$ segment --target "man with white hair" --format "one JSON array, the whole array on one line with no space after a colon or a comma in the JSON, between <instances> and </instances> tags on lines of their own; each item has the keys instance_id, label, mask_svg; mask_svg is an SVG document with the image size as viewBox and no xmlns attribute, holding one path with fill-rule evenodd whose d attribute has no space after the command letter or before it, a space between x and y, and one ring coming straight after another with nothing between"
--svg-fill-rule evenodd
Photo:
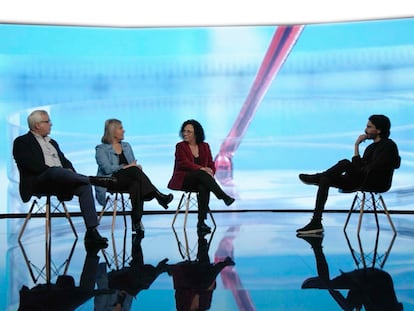
<instances>
[{"instance_id":1,"label":"man with white hair","mask_svg":"<svg viewBox=\"0 0 414 311\"><path fill-rule=\"evenodd\" d=\"M29 114L27 121L29 128L28 133L18 137L14 140L13 147L13 155L20 173L20 179L19 190L23 202L28 202L33 195L44 194L52 194L61 197L65 197L78 196L80 208L87 229L85 236L85 245L95 245L101 248L106 248L108 240L100 235L97 229L99 225L95 206L90 177L77 173L72 164L65 156L61 150L57 142L48 136L51 131L52 124L47 111L41 110L35 110Z\"/></svg>"}]
</instances>

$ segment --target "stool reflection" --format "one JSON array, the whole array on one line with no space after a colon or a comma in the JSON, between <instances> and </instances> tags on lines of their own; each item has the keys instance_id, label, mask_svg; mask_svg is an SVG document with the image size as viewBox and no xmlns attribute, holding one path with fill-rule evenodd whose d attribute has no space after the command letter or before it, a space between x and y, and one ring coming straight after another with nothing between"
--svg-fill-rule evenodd
<instances>
[{"instance_id":1,"label":"stool reflection","mask_svg":"<svg viewBox=\"0 0 414 311\"><path fill-rule=\"evenodd\" d=\"M323 235L302 235L298 237L303 239L310 244L315 256L317 270L318 276L309 278L304 281L302 285L302 289L326 289L342 310L361 310L362 306L367 311L373 310L380 311L398 311L403 310L402 304L398 302L395 291L391 275L382 269L374 266L360 268L347 272L342 272L337 276L331 279L328 263L322 249ZM349 290L345 297L342 293L341 290Z\"/></svg>"},{"instance_id":2,"label":"stool reflection","mask_svg":"<svg viewBox=\"0 0 414 311\"><path fill-rule=\"evenodd\" d=\"M169 273L172 277L175 291L176 309L179 311L206 310L210 310L213 292L216 287L216 279L219 273L226 267L235 265L234 261L229 256L223 260L211 263L210 258L208 253L210 244L206 237L207 234L198 231L198 243L196 259L192 260L188 258L185 260L169 266Z\"/></svg>"},{"instance_id":3,"label":"stool reflection","mask_svg":"<svg viewBox=\"0 0 414 311\"><path fill-rule=\"evenodd\" d=\"M167 258L162 259L156 266L144 263L144 258L141 243L143 238L143 234L133 234L131 252L132 258L129 263L123 263L121 268L115 268L107 273L107 263L100 263L99 266L96 281L99 289L108 289L114 292L108 295L101 295L94 298L95 310L130 310L133 298L137 296L141 290L149 289L151 285L161 274L168 271Z\"/></svg>"},{"instance_id":4,"label":"stool reflection","mask_svg":"<svg viewBox=\"0 0 414 311\"><path fill-rule=\"evenodd\" d=\"M67 272L77 243L77 237L73 242L72 246L66 259L61 264L57 264L57 260L54 260L52 257L51 243L46 241L45 242L46 246L47 244L44 263L43 262L36 264L31 260L27 250L23 242L19 241L18 242L20 248L27 267L31 276L33 283L38 283L39 279L43 279L47 283L51 283L51 279L56 276L58 276L62 269L64 276Z\"/></svg>"},{"instance_id":5,"label":"stool reflection","mask_svg":"<svg viewBox=\"0 0 414 311\"><path fill-rule=\"evenodd\" d=\"M74 310L83 304L92 297L107 294L108 290L94 290L97 270L99 261L98 248L87 248L82 271L80 278L79 286L76 286L74 277L67 274L59 275L55 283L48 282L44 284L38 284L30 289L27 286L23 285L19 293L20 297L19 311L47 310L52 311L65 311Z\"/></svg>"}]
</instances>

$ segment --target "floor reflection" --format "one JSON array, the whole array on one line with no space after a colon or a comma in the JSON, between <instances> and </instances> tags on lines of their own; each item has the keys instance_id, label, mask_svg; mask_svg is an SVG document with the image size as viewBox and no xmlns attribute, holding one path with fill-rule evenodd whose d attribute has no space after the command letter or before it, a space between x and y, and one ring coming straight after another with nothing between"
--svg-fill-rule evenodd
<instances>
[{"instance_id":1,"label":"floor reflection","mask_svg":"<svg viewBox=\"0 0 414 311\"><path fill-rule=\"evenodd\" d=\"M57 276L55 284L49 280L45 283L38 283L30 289L27 285L23 285L19 293L19 311L48 310L64 311L75 310L91 298L95 296L102 296L107 295L108 290L95 290L95 284L99 261L98 253L98 249L91 248L86 250L83 266L80 279L75 281L74 277L65 273ZM79 283L78 287L75 283Z\"/></svg>"},{"instance_id":2,"label":"floor reflection","mask_svg":"<svg viewBox=\"0 0 414 311\"><path fill-rule=\"evenodd\" d=\"M134 233L131 239L131 257L123 257L122 267L112 265L107 261L99 264L99 270L96 276L96 282L99 289L106 289L110 294L97 296L94 299L94 310L109 310L112 308L116 310L131 310L132 302L134 298L136 298L140 291L149 289L151 285L157 278L161 274L169 271L167 263L169 258L164 258L154 265L144 263L144 256L141 244L144 235L138 235Z\"/></svg>"},{"instance_id":3,"label":"floor reflection","mask_svg":"<svg viewBox=\"0 0 414 311\"><path fill-rule=\"evenodd\" d=\"M414 270L411 265L414 260L413 228L413 220L410 215L393 215L397 236L387 226L381 226L378 233L374 216L365 215L359 238L357 217L350 220L345 235L343 229L347 213L328 213L324 219L325 235L296 238L295 229L308 219L309 215L305 213L234 212L213 214L218 227L211 233L203 235L197 234L195 214L188 214L189 220L186 227L171 227L172 214L146 215L145 237L133 235L129 228L125 229L121 214L111 236L112 216L104 216L102 230L111 240L106 250L85 249L82 239L77 240L63 216L52 220L51 271L49 280L44 273L45 261L44 218L31 218L20 246L18 242L18 230L13 234L1 233L7 247L5 277L1 284L5 297L4 310L53 310L117 310L153 310L155 305L161 310L327 310L384 310L398 310L401 302L406 310L414 310ZM22 225L25 219L1 219L5 227L16 228ZM83 223L79 217L72 217L78 233L83 231ZM387 309L378 309L379 304Z\"/></svg>"},{"instance_id":4,"label":"floor reflection","mask_svg":"<svg viewBox=\"0 0 414 311\"><path fill-rule=\"evenodd\" d=\"M331 277L328 263L324 254L322 245L323 239L323 235L319 235L297 236L310 244L315 257L317 272L318 276L307 278L302 284L302 289L324 289L328 291L331 296L342 310L361 310L362 306L367 311L371 310L398 311L403 310L403 305L397 299L392 278L390 274L383 270L383 264L376 266L375 257L370 266L368 266L364 263L363 267L349 271L342 272L337 276ZM341 290L348 291L344 295ZM364 254L360 257L364 259Z\"/></svg>"}]
</instances>

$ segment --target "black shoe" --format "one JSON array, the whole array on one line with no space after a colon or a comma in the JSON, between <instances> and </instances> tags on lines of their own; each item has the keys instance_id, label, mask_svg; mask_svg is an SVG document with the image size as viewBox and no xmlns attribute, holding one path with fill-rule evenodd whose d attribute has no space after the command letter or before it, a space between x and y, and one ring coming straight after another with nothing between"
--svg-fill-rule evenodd
<instances>
[{"instance_id":1,"label":"black shoe","mask_svg":"<svg viewBox=\"0 0 414 311\"><path fill-rule=\"evenodd\" d=\"M235 263L231 257L227 256L224 261L225 265L227 266L231 265L229 266L234 266L235 264Z\"/></svg>"},{"instance_id":2,"label":"black shoe","mask_svg":"<svg viewBox=\"0 0 414 311\"><path fill-rule=\"evenodd\" d=\"M106 188L110 188L112 186L117 182L117 178L115 177L92 176L89 176L89 180L92 185Z\"/></svg>"},{"instance_id":3,"label":"black shoe","mask_svg":"<svg viewBox=\"0 0 414 311\"><path fill-rule=\"evenodd\" d=\"M229 196L226 196L223 200L226 205L226 206L230 206L235 200L235 199Z\"/></svg>"},{"instance_id":4,"label":"black shoe","mask_svg":"<svg viewBox=\"0 0 414 311\"><path fill-rule=\"evenodd\" d=\"M319 173L317 174L299 174L299 179L304 183L310 185L318 185L320 181L320 175Z\"/></svg>"},{"instance_id":5,"label":"black shoe","mask_svg":"<svg viewBox=\"0 0 414 311\"><path fill-rule=\"evenodd\" d=\"M329 287L326 281L319 277L310 277L304 281L301 287L303 289L310 289L308 288L317 289L328 289Z\"/></svg>"},{"instance_id":6,"label":"black shoe","mask_svg":"<svg viewBox=\"0 0 414 311\"><path fill-rule=\"evenodd\" d=\"M94 246L98 247L105 248L108 246L108 239L100 235L96 228L92 229L88 229L85 235L84 241L85 243L85 247L90 248L94 247Z\"/></svg>"},{"instance_id":7,"label":"black shoe","mask_svg":"<svg viewBox=\"0 0 414 311\"><path fill-rule=\"evenodd\" d=\"M303 227L296 230L296 232L300 235L307 235L312 234L323 233L324 231L323 227L320 220L318 220L312 219L307 225Z\"/></svg>"},{"instance_id":8,"label":"black shoe","mask_svg":"<svg viewBox=\"0 0 414 311\"><path fill-rule=\"evenodd\" d=\"M167 263L169 259L167 258L165 258L159 262L156 267L155 267L158 273L160 274L164 272L166 272L168 273L170 269L168 264Z\"/></svg>"},{"instance_id":9,"label":"black shoe","mask_svg":"<svg viewBox=\"0 0 414 311\"><path fill-rule=\"evenodd\" d=\"M199 222L197 225L197 228L198 232L203 233L209 233L211 232L211 228L203 222Z\"/></svg>"},{"instance_id":10,"label":"black shoe","mask_svg":"<svg viewBox=\"0 0 414 311\"><path fill-rule=\"evenodd\" d=\"M167 195L161 193L157 191L155 195L155 197L160 205L166 209L168 209L168 204L172 201L174 197L171 193Z\"/></svg>"}]
</instances>

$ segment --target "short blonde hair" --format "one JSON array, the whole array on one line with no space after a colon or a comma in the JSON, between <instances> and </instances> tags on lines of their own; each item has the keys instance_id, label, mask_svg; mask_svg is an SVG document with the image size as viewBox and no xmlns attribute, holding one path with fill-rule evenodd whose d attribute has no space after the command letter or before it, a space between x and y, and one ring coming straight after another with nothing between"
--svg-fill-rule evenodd
<instances>
[{"instance_id":1,"label":"short blonde hair","mask_svg":"<svg viewBox=\"0 0 414 311\"><path fill-rule=\"evenodd\" d=\"M123 123L120 120L116 119L112 118L114 119L109 119L105 121L104 132L103 136L101 140L102 143L111 144L113 141L115 129Z\"/></svg>"}]
</instances>

